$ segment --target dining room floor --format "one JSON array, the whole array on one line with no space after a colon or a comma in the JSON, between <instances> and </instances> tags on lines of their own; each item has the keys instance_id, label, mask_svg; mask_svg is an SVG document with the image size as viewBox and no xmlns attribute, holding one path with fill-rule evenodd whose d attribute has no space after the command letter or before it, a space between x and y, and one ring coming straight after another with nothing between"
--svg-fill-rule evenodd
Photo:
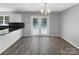
<instances>
[{"instance_id":1,"label":"dining room floor","mask_svg":"<svg viewBox=\"0 0 79 59\"><path fill-rule=\"evenodd\" d=\"M79 55L79 49L78 49L66 41L60 37L50 37L46 36L48 37L40 36L36 36L38 37L23 37L20 39L5 51L0 55Z\"/></svg>"}]
</instances>

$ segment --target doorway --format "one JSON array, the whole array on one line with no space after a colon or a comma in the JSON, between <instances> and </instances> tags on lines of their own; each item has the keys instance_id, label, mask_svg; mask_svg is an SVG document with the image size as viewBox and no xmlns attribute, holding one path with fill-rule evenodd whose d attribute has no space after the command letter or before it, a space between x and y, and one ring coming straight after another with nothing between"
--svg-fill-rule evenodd
<instances>
[{"instance_id":1,"label":"doorway","mask_svg":"<svg viewBox=\"0 0 79 59\"><path fill-rule=\"evenodd\" d=\"M32 16L31 19L32 20L31 23L31 34L37 36L41 36L50 34L49 33L49 17L47 16L42 17L44 16Z\"/></svg>"}]
</instances>

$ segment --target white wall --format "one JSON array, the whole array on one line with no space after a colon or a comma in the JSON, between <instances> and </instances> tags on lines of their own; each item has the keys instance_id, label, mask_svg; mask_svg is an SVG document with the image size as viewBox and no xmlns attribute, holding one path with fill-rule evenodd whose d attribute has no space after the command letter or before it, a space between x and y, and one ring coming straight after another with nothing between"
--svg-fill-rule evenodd
<instances>
[{"instance_id":1,"label":"white wall","mask_svg":"<svg viewBox=\"0 0 79 59\"><path fill-rule=\"evenodd\" d=\"M78 48L79 48L79 4L75 6L73 6L73 7L66 10L61 13L61 20L62 18L61 23L61 34L63 37L64 39L65 37L65 41L66 40Z\"/></svg>"},{"instance_id":2,"label":"white wall","mask_svg":"<svg viewBox=\"0 0 79 59\"><path fill-rule=\"evenodd\" d=\"M50 28L49 26L50 35L59 35L60 31L60 24L59 26L60 20L59 13L52 13L49 15L50 21L49 19L49 24ZM31 25L31 16L41 16L41 14L37 12L21 12L22 20L25 24L25 28L23 30L23 36L30 36L31 34L30 35Z\"/></svg>"},{"instance_id":3,"label":"white wall","mask_svg":"<svg viewBox=\"0 0 79 59\"><path fill-rule=\"evenodd\" d=\"M58 13L54 12L56 13L51 13L50 16L50 24L49 22L50 30L50 35L54 35L59 36L60 34L60 13Z\"/></svg>"}]
</instances>

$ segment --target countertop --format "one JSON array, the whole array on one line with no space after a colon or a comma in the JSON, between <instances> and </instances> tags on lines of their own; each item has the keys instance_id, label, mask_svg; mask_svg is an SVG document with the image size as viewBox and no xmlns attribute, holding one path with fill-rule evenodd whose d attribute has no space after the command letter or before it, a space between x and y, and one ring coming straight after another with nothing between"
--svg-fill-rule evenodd
<instances>
[{"instance_id":1,"label":"countertop","mask_svg":"<svg viewBox=\"0 0 79 59\"><path fill-rule=\"evenodd\" d=\"M0 26L0 36L7 34L11 32L19 29L24 28L24 24L22 23L10 23L9 26Z\"/></svg>"}]
</instances>

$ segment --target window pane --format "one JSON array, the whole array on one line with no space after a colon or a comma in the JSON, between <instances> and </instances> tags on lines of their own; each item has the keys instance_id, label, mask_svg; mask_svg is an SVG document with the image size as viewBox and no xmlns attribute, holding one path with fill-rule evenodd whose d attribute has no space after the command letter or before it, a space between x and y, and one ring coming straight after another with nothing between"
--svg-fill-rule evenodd
<instances>
[{"instance_id":1,"label":"window pane","mask_svg":"<svg viewBox=\"0 0 79 59\"><path fill-rule=\"evenodd\" d=\"M31 34L35 35L38 34L39 30L38 25L38 18L33 18L33 33Z\"/></svg>"},{"instance_id":2,"label":"window pane","mask_svg":"<svg viewBox=\"0 0 79 59\"><path fill-rule=\"evenodd\" d=\"M5 16L5 20L9 20L9 16Z\"/></svg>"},{"instance_id":3,"label":"window pane","mask_svg":"<svg viewBox=\"0 0 79 59\"><path fill-rule=\"evenodd\" d=\"M9 24L9 22L7 21L5 21L5 24Z\"/></svg>"},{"instance_id":4,"label":"window pane","mask_svg":"<svg viewBox=\"0 0 79 59\"><path fill-rule=\"evenodd\" d=\"M3 24L3 21L0 21L0 24Z\"/></svg>"},{"instance_id":5,"label":"window pane","mask_svg":"<svg viewBox=\"0 0 79 59\"><path fill-rule=\"evenodd\" d=\"M37 18L33 18L33 27L37 27L38 23L38 19Z\"/></svg>"},{"instance_id":6,"label":"window pane","mask_svg":"<svg viewBox=\"0 0 79 59\"><path fill-rule=\"evenodd\" d=\"M3 16L0 16L0 20L3 20Z\"/></svg>"},{"instance_id":7,"label":"window pane","mask_svg":"<svg viewBox=\"0 0 79 59\"><path fill-rule=\"evenodd\" d=\"M42 18L42 27L45 28L47 27L47 18Z\"/></svg>"},{"instance_id":8,"label":"window pane","mask_svg":"<svg viewBox=\"0 0 79 59\"><path fill-rule=\"evenodd\" d=\"M41 31L42 29L42 34L47 34L47 18L42 18L42 26Z\"/></svg>"}]
</instances>

